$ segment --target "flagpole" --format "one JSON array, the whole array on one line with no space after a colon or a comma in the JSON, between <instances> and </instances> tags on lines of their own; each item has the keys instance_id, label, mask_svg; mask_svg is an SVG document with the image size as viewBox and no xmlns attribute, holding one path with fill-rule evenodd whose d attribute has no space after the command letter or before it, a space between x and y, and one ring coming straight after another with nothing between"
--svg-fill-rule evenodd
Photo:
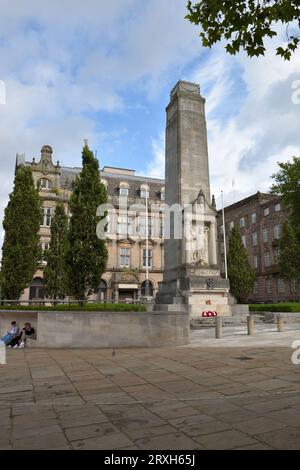
<instances>
[{"instance_id":1,"label":"flagpole","mask_svg":"<svg viewBox=\"0 0 300 470\"><path fill-rule=\"evenodd\" d=\"M147 181L146 192L146 201L145 199L146 205L146 287L145 291L146 297L149 297L149 252L148 254L149 246L149 235L148 231L149 231L148 211L148 183Z\"/></svg>"},{"instance_id":2,"label":"flagpole","mask_svg":"<svg viewBox=\"0 0 300 470\"><path fill-rule=\"evenodd\" d=\"M228 279L227 260L227 254L226 239L226 235L225 220L224 201L223 194L223 190L221 191L222 209L223 228L223 235L224 251L224 255L225 273L225 278Z\"/></svg>"}]
</instances>

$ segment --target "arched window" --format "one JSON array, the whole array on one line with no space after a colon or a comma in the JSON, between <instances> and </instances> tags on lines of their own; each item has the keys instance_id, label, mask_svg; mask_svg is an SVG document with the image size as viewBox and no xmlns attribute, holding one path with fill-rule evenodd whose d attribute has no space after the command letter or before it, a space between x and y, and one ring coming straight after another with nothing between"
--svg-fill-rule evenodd
<instances>
[{"instance_id":1,"label":"arched window","mask_svg":"<svg viewBox=\"0 0 300 470\"><path fill-rule=\"evenodd\" d=\"M98 300L102 301L106 301L107 299L107 284L105 280L101 280L100 283L98 290Z\"/></svg>"},{"instance_id":2,"label":"arched window","mask_svg":"<svg viewBox=\"0 0 300 470\"><path fill-rule=\"evenodd\" d=\"M38 180L38 185L39 189L44 190L49 190L53 189L53 185L52 181L47 178L42 178Z\"/></svg>"},{"instance_id":3,"label":"arched window","mask_svg":"<svg viewBox=\"0 0 300 470\"><path fill-rule=\"evenodd\" d=\"M151 281L150 280L146 280L142 283L141 288L141 296L143 297L148 296L153 297L153 285ZM148 283L148 290L147 287L147 281Z\"/></svg>"},{"instance_id":4,"label":"arched window","mask_svg":"<svg viewBox=\"0 0 300 470\"><path fill-rule=\"evenodd\" d=\"M34 278L30 286L29 293L29 299L30 301L35 300L44 300L45 296L44 285L43 279L41 278Z\"/></svg>"}]
</instances>

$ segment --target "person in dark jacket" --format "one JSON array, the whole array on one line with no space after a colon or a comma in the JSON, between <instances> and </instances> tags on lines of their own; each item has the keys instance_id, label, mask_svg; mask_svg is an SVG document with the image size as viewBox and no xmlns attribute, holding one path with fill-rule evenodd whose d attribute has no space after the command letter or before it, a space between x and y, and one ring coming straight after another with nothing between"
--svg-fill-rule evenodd
<instances>
[{"instance_id":1,"label":"person in dark jacket","mask_svg":"<svg viewBox=\"0 0 300 470\"><path fill-rule=\"evenodd\" d=\"M23 348L25 345L26 338L31 336L35 333L35 329L32 327L30 322L26 322L24 325L24 328L23 328L21 333L12 340L8 345L9 346L13 348Z\"/></svg>"}]
</instances>

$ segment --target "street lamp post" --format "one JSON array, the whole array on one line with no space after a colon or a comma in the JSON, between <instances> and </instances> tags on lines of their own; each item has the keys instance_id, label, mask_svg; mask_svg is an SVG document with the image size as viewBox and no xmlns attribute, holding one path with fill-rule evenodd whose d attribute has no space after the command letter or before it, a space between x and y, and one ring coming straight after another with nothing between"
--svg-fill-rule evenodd
<instances>
[{"instance_id":1,"label":"street lamp post","mask_svg":"<svg viewBox=\"0 0 300 470\"><path fill-rule=\"evenodd\" d=\"M226 237L225 218L224 204L223 191L221 191L222 208L223 234L224 251L224 255L225 273L225 278L228 279L227 259L227 254Z\"/></svg>"}]
</instances>

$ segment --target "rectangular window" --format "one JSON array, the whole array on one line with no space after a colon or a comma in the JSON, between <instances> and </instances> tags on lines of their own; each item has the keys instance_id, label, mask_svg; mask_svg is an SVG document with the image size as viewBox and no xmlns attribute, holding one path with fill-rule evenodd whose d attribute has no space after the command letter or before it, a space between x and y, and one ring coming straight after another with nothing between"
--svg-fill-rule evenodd
<instances>
[{"instance_id":1,"label":"rectangular window","mask_svg":"<svg viewBox=\"0 0 300 470\"><path fill-rule=\"evenodd\" d=\"M260 256L256 255L254 257L254 268L257 269L259 268L259 257Z\"/></svg>"},{"instance_id":2,"label":"rectangular window","mask_svg":"<svg viewBox=\"0 0 300 470\"><path fill-rule=\"evenodd\" d=\"M147 266L147 249L143 249L143 267L146 268ZM148 267L151 268L152 266L152 250L149 250L148 248Z\"/></svg>"},{"instance_id":3,"label":"rectangular window","mask_svg":"<svg viewBox=\"0 0 300 470\"><path fill-rule=\"evenodd\" d=\"M270 267L271 265L271 261L270 254L269 252L265 252L264 255L264 263L265 267Z\"/></svg>"},{"instance_id":4,"label":"rectangular window","mask_svg":"<svg viewBox=\"0 0 300 470\"><path fill-rule=\"evenodd\" d=\"M246 246L246 236L244 235L240 238L242 238L242 242L245 248Z\"/></svg>"},{"instance_id":5,"label":"rectangular window","mask_svg":"<svg viewBox=\"0 0 300 470\"><path fill-rule=\"evenodd\" d=\"M269 241L269 231L268 227L265 227L263 230L263 242L266 243Z\"/></svg>"},{"instance_id":6,"label":"rectangular window","mask_svg":"<svg viewBox=\"0 0 300 470\"><path fill-rule=\"evenodd\" d=\"M281 210L281 204L279 203L275 205L275 212L277 212Z\"/></svg>"},{"instance_id":7,"label":"rectangular window","mask_svg":"<svg viewBox=\"0 0 300 470\"><path fill-rule=\"evenodd\" d=\"M46 251L50 249L49 248L50 243L48 242L41 242L39 245L41 257L39 261L40 261L41 264L46 265L47 263L44 256Z\"/></svg>"},{"instance_id":8,"label":"rectangular window","mask_svg":"<svg viewBox=\"0 0 300 470\"><path fill-rule=\"evenodd\" d=\"M252 242L253 246L257 246L258 243L257 232L253 232L252 235Z\"/></svg>"},{"instance_id":9,"label":"rectangular window","mask_svg":"<svg viewBox=\"0 0 300 470\"><path fill-rule=\"evenodd\" d=\"M292 293L296 293L298 289L298 284L297 280L293 279L291 282L290 286L291 292Z\"/></svg>"},{"instance_id":10,"label":"rectangular window","mask_svg":"<svg viewBox=\"0 0 300 470\"><path fill-rule=\"evenodd\" d=\"M223 236L224 232L224 228L222 224L220 227L220 235Z\"/></svg>"},{"instance_id":11,"label":"rectangular window","mask_svg":"<svg viewBox=\"0 0 300 470\"><path fill-rule=\"evenodd\" d=\"M245 218L243 217L241 218L240 219L240 228L244 228L245 226Z\"/></svg>"},{"instance_id":12,"label":"rectangular window","mask_svg":"<svg viewBox=\"0 0 300 470\"><path fill-rule=\"evenodd\" d=\"M122 216L118 216L118 234L126 236L127 234L127 216L121 215Z\"/></svg>"},{"instance_id":13,"label":"rectangular window","mask_svg":"<svg viewBox=\"0 0 300 470\"><path fill-rule=\"evenodd\" d=\"M272 292L272 279L267 279L266 284L266 292L269 294L273 293Z\"/></svg>"},{"instance_id":14,"label":"rectangular window","mask_svg":"<svg viewBox=\"0 0 300 470\"><path fill-rule=\"evenodd\" d=\"M164 218L160 218L160 238L164 238L165 236L165 222Z\"/></svg>"},{"instance_id":15,"label":"rectangular window","mask_svg":"<svg viewBox=\"0 0 300 470\"><path fill-rule=\"evenodd\" d=\"M284 293L285 291L285 281L282 279L278 279L277 281L277 285L278 293Z\"/></svg>"},{"instance_id":16,"label":"rectangular window","mask_svg":"<svg viewBox=\"0 0 300 470\"><path fill-rule=\"evenodd\" d=\"M140 193L140 197L143 198L149 198L149 191L145 190L141 190Z\"/></svg>"},{"instance_id":17,"label":"rectangular window","mask_svg":"<svg viewBox=\"0 0 300 470\"><path fill-rule=\"evenodd\" d=\"M144 237L146 237L147 235L147 221L146 217L143 217L139 216L138 221L138 235ZM152 231L154 220L152 217L148 217L148 238L152 236L153 229Z\"/></svg>"},{"instance_id":18,"label":"rectangular window","mask_svg":"<svg viewBox=\"0 0 300 470\"><path fill-rule=\"evenodd\" d=\"M274 240L278 240L280 237L280 224L276 224L275 226L274 224Z\"/></svg>"},{"instance_id":19,"label":"rectangular window","mask_svg":"<svg viewBox=\"0 0 300 470\"><path fill-rule=\"evenodd\" d=\"M270 213L270 212L269 208L265 208L263 212L264 216L268 216Z\"/></svg>"},{"instance_id":20,"label":"rectangular window","mask_svg":"<svg viewBox=\"0 0 300 470\"><path fill-rule=\"evenodd\" d=\"M275 263L278 263L279 261L280 253L280 249L278 246L274 251L274 257Z\"/></svg>"},{"instance_id":21,"label":"rectangular window","mask_svg":"<svg viewBox=\"0 0 300 470\"><path fill-rule=\"evenodd\" d=\"M41 212L41 223L40 225L44 227L50 227L51 225L51 221L52 209L50 208L43 208Z\"/></svg>"},{"instance_id":22,"label":"rectangular window","mask_svg":"<svg viewBox=\"0 0 300 470\"><path fill-rule=\"evenodd\" d=\"M257 219L256 214L257 213L252 213L251 216L251 222L252 224L256 224Z\"/></svg>"},{"instance_id":23,"label":"rectangular window","mask_svg":"<svg viewBox=\"0 0 300 470\"><path fill-rule=\"evenodd\" d=\"M124 197L128 196L128 192L129 192L128 188L122 187L120 187L119 190L119 195Z\"/></svg>"},{"instance_id":24,"label":"rectangular window","mask_svg":"<svg viewBox=\"0 0 300 470\"><path fill-rule=\"evenodd\" d=\"M130 267L130 248L120 248L120 267Z\"/></svg>"},{"instance_id":25,"label":"rectangular window","mask_svg":"<svg viewBox=\"0 0 300 470\"><path fill-rule=\"evenodd\" d=\"M234 221L231 221L229 224L229 230L233 230L232 229L234 226Z\"/></svg>"},{"instance_id":26,"label":"rectangular window","mask_svg":"<svg viewBox=\"0 0 300 470\"><path fill-rule=\"evenodd\" d=\"M126 215L122 215L118 216L118 234L123 236L132 235L134 234L134 218L130 216L127 217Z\"/></svg>"},{"instance_id":27,"label":"rectangular window","mask_svg":"<svg viewBox=\"0 0 300 470\"><path fill-rule=\"evenodd\" d=\"M259 290L258 285L258 281L255 281L253 289L253 293L258 294Z\"/></svg>"},{"instance_id":28,"label":"rectangular window","mask_svg":"<svg viewBox=\"0 0 300 470\"><path fill-rule=\"evenodd\" d=\"M224 252L224 242L221 242L220 245L220 253L223 254Z\"/></svg>"}]
</instances>

